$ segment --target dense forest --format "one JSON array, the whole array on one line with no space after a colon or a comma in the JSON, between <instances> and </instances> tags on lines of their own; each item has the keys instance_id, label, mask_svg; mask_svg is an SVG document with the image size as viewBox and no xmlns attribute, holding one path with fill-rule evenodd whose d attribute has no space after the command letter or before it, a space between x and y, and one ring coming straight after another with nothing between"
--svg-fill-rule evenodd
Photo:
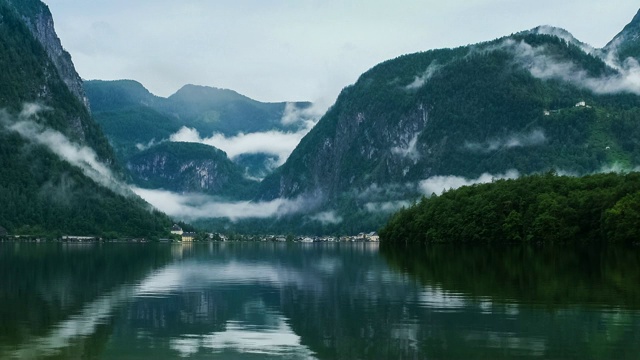
<instances>
[{"instance_id":1,"label":"dense forest","mask_svg":"<svg viewBox=\"0 0 640 360\"><path fill-rule=\"evenodd\" d=\"M499 180L492 183L462 187L423 199L413 206L396 213L380 231L381 241L387 244L408 244L442 242L476 243L481 242L584 242L602 241L621 243L631 243L640 241L640 173L631 173L624 175L614 173L593 175L578 178L548 174L524 177L516 180Z\"/></svg>"}]
</instances>

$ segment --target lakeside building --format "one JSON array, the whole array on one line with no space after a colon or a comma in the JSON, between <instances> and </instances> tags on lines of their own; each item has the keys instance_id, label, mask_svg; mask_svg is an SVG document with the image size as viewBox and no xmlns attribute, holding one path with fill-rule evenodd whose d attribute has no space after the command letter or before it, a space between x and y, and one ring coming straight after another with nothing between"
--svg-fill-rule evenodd
<instances>
[{"instance_id":1,"label":"lakeside building","mask_svg":"<svg viewBox=\"0 0 640 360\"><path fill-rule=\"evenodd\" d=\"M182 242L192 242L196 236L196 233L192 232L184 232L180 235L182 235Z\"/></svg>"},{"instance_id":2,"label":"lakeside building","mask_svg":"<svg viewBox=\"0 0 640 360\"><path fill-rule=\"evenodd\" d=\"M172 226L171 233L172 234L179 235L183 235L183 233L184 233L182 229L179 225L175 224Z\"/></svg>"}]
</instances>

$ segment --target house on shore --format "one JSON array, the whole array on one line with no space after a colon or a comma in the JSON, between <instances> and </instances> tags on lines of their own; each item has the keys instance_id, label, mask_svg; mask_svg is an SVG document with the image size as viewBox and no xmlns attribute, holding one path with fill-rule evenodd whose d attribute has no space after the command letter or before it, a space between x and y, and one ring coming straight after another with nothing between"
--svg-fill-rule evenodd
<instances>
[{"instance_id":1,"label":"house on shore","mask_svg":"<svg viewBox=\"0 0 640 360\"><path fill-rule=\"evenodd\" d=\"M99 237L95 236L81 236L69 235L65 235L61 237L63 241L73 241L77 242L90 241L94 241L99 240Z\"/></svg>"},{"instance_id":2,"label":"house on shore","mask_svg":"<svg viewBox=\"0 0 640 360\"><path fill-rule=\"evenodd\" d=\"M370 232L366 237L368 241L375 242L379 242L379 235L375 232Z\"/></svg>"},{"instance_id":3,"label":"house on shore","mask_svg":"<svg viewBox=\"0 0 640 360\"><path fill-rule=\"evenodd\" d=\"M172 226L171 233L172 234L179 235L183 235L183 233L184 233L182 229L179 225L175 224Z\"/></svg>"},{"instance_id":4,"label":"house on shore","mask_svg":"<svg viewBox=\"0 0 640 360\"><path fill-rule=\"evenodd\" d=\"M182 238L182 242L190 242L194 241L195 237L196 237L196 233L192 232L184 232L181 234Z\"/></svg>"}]
</instances>

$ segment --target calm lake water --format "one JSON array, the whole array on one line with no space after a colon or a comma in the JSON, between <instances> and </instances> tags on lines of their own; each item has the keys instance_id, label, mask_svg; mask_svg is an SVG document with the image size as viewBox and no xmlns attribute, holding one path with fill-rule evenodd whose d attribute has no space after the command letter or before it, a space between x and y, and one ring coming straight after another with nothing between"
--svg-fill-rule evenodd
<instances>
[{"instance_id":1,"label":"calm lake water","mask_svg":"<svg viewBox=\"0 0 640 360\"><path fill-rule=\"evenodd\" d=\"M471 247L437 246L404 250L381 250L377 244L327 244L217 243L193 245L149 244L44 244L0 243L0 359L32 359L49 358L72 359L168 359L172 358L269 359L640 359L640 249L592 247Z\"/></svg>"}]
</instances>

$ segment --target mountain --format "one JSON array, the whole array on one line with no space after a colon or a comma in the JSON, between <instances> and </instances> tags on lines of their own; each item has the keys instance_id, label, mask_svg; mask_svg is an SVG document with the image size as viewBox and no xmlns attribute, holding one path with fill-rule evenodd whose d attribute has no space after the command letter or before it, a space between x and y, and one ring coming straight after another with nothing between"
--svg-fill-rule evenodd
<instances>
[{"instance_id":1,"label":"mountain","mask_svg":"<svg viewBox=\"0 0 640 360\"><path fill-rule=\"evenodd\" d=\"M225 153L213 147L196 143L164 142L132 156L128 161L126 165L133 177L134 182L139 186L146 188L172 190L170 191L199 193L244 199L251 199L255 194L258 183L246 178L243 171L227 158Z\"/></svg>"},{"instance_id":2,"label":"mountain","mask_svg":"<svg viewBox=\"0 0 640 360\"><path fill-rule=\"evenodd\" d=\"M630 57L635 59L636 61L640 61L640 9L638 12L629 24L606 45L603 50L605 54L612 55L610 56L620 62L624 62L624 60Z\"/></svg>"},{"instance_id":3,"label":"mountain","mask_svg":"<svg viewBox=\"0 0 640 360\"><path fill-rule=\"evenodd\" d=\"M580 175L615 167L631 170L640 163L640 91L629 78L629 69L612 66L603 55L604 50L595 51L561 29L541 27L491 41L452 49L441 49L406 55L381 63L362 75L355 84L344 88L333 106L300 143L283 166L262 181L259 200L322 198L323 204L310 211L334 211L345 223L333 227L349 226L380 213L406 206L419 197L468 183L555 170L559 172ZM638 21L638 15L625 29L621 46L633 43Z\"/></svg>"},{"instance_id":4,"label":"mountain","mask_svg":"<svg viewBox=\"0 0 640 360\"><path fill-rule=\"evenodd\" d=\"M91 105L92 112L99 113L129 108L132 107L141 106L151 108L157 108L165 99L154 95L150 92L140 83L132 80L105 81L95 80L90 81L85 81L83 85Z\"/></svg>"},{"instance_id":5,"label":"mountain","mask_svg":"<svg viewBox=\"0 0 640 360\"><path fill-rule=\"evenodd\" d=\"M94 80L84 82L94 117L104 130L120 159L124 163L140 151L169 138L183 127L196 130L201 137L205 138L216 134L226 137L273 131L288 132L293 133L305 130L311 117L304 114L304 110L312 106L309 102L277 103L264 103L251 99L232 90L192 85L186 85L168 98L159 97L152 94L140 83L130 80L105 81ZM274 164L278 159L274 154L258 153L256 154L242 154L231 159L251 178L262 178L271 172ZM295 119L287 119L293 108L298 113ZM185 158L185 162L191 161Z\"/></svg>"},{"instance_id":6,"label":"mountain","mask_svg":"<svg viewBox=\"0 0 640 360\"><path fill-rule=\"evenodd\" d=\"M53 27L53 20L47 6L38 0L0 0L0 75L0 165L0 225L11 234L51 235L56 234L127 236L156 236L165 234L172 221L162 214L150 210L148 205L121 186L114 153L99 127L92 119L85 101L81 83L69 55L62 47Z\"/></svg>"},{"instance_id":7,"label":"mountain","mask_svg":"<svg viewBox=\"0 0 640 360\"><path fill-rule=\"evenodd\" d=\"M288 104L299 109L305 109L312 105L308 102L294 102L264 103L251 99L232 90L204 86L186 85L167 98L159 97L152 94L141 84L132 80L122 80L110 81L92 80L84 82L89 100L94 114L100 123L101 114L117 112L134 108L141 108L150 109L171 118L180 126L195 128L204 136L209 136L214 133L218 133L229 136L245 133L260 132L272 130L295 131L304 125L297 121L283 123L282 119Z\"/></svg>"}]
</instances>

